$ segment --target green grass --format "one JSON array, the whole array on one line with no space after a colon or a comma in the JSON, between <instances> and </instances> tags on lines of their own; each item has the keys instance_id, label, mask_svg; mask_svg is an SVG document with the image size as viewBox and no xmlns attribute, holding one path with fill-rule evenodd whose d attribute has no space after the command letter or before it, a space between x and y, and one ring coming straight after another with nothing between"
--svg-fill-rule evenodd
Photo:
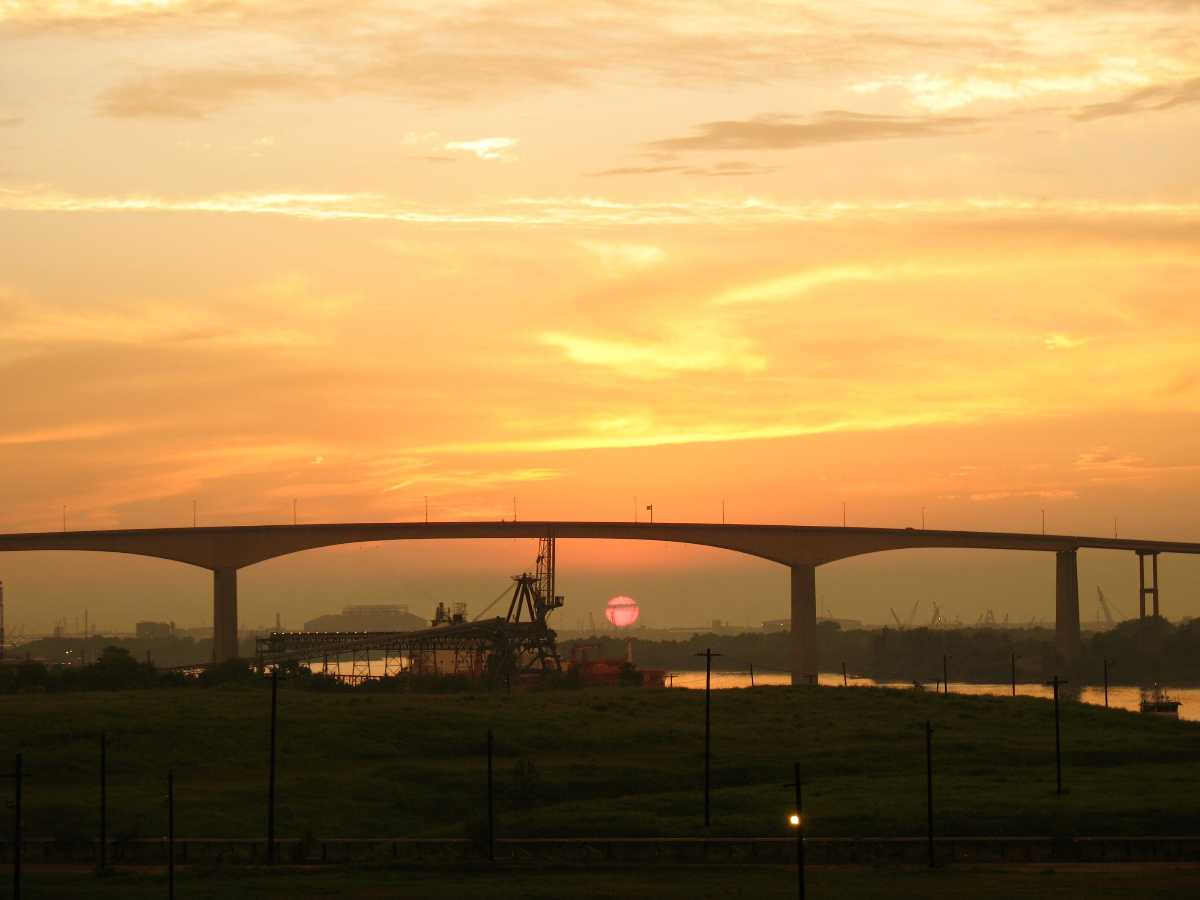
<instances>
[{"instance_id":1,"label":"green grass","mask_svg":"<svg viewBox=\"0 0 1200 900\"><path fill-rule=\"evenodd\" d=\"M268 898L364 900L465 897L493 900L616 900L643 897L659 900L758 900L796 897L796 875L791 867L694 867L610 868L530 870L526 869L411 871L397 869L277 871L251 870L178 874L176 895L179 900L264 900ZM1200 892L1200 869L1168 866L1115 866L1107 867L980 867L930 871L917 869L821 869L808 871L808 898L861 898L865 900L932 900L970 896L974 900L1027 900L1031 898L1088 897L1092 900L1149 900L1195 896ZM100 878L85 872L33 872L22 895L30 899L71 897L80 900L165 898L166 878L158 873L119 873Z\"/></svg>"},{"instance_id":2,"label":"green grass","mask_svg":"<svg viewBox=\"0 0 1200 900\"><path fill-rule=\"evenodd\" d=\"M1063 707L1065 797L1055 797L1053 705L1027 698L970 697L868 688L767 688L713 692L713 834L779 835L789 803L792 760L801 761L811 835L885 836L922 834L925 820L924 720L933 720L938 832L956 835L1047 834L1125 835L1195 833L1200 789L1193 770L1200 755L1200 726L1066 702ZM278 835L292 837L462 836L480 833L485 797L485 733L495 728L498 823L507 836L697 835L702 833L703 693L686 691L591 690L494 694L317 693L284 686L280 689ZM165 784L168 767L176 772L177 834L184 837L256 837L264 834L269 689L251 687L0 696L0 765L21 749L30 778L25 793L25 825L29 837L85 838L97 833L97 733L109 732L110 836L117 839L166 833ZM12 781L3 781L0 796L9 799Z\"/></svg>"}]
</instances>

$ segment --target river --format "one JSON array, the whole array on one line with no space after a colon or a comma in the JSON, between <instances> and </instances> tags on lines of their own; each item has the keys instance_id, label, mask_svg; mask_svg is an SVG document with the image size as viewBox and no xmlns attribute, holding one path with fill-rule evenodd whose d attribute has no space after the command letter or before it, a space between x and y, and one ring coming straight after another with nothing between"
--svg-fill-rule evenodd
<instances>
[{"instance_id":1,"label":"river","mask_svg":"<svg viewBox=\"0 0 1200 900\"><path fill-rule=\"evenodd\" d=\"M1200 721L1200 688L1164 688L1169 698L1180 701L1179 718L1191 721ZM1108 703L1110 707L1136 712L1140 710L1141 691L1138 687L1110 685L1108 691ZM1011 683L998 684L950 682L950 692L960 694L1010 696L1012 692ZM725 689L751 687L750 674L742 672L712 672L712 685L713 689ZM703 670L676 672L668 680L672 687L688 689L704 689L705 675ZM787 673L755 671L754 685L789 685L791 676ZM874 686L912 690L912 682L877 682L871 678L850 676L848 680L849 686ZM1053 689L1047 685L1018 683L1016 689L1018 695L1050 699L1053 695ZM1102 685L1085 685L1077 698L1086 703L1104 706L1104 689ZM818 683L823 686L843 686L843 674L829 672L818 675ZM1067 688L1060 688L1064 699L1077 699ZM928 691L936 690L933 684L925 686Z\"/></svg>"}]
</instances>

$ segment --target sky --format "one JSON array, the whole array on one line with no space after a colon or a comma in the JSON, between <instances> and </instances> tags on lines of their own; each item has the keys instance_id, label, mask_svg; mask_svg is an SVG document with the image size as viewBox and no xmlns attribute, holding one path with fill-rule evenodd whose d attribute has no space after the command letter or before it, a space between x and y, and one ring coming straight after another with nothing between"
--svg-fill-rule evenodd
<instances>
[{"instance_id":1,"label":"sky","mask_svg":"<svg viewBox=\"0 0 1200 900\"><path fill-rule=\"evenodd\" d=\"M409 3L380 0L0 0L0 532L57 530L70 529L192 525L248 524L307 522L416 520L474 520L523 519L628 519L651 503L662 521L745 522L841 524L896 526L1012 530L1051 531L1199 541L1200 459L1200 4L1191 0L1055 0L807 3L646 0ZM533 546L444 543L317 550L243 572L242 622L299 621L349 602L409 602L422 613L443 595L481 606L534 558ZM559 552L571 624L618 593L634 594L652 625L786 616L786 572L714 549L572 543ZM885 554L826 566L817 575L821 605L836 615L881 622L919 598L972 622L989 607L1016 620L1053 617L1053 560L1039 555L923 552ZM33 632L82 614L119 628L146 616L202 625L212 617L208 574L163 562L40 552L0 559L10 620ZM1134 558L1095 553L1081 565L1085 620L1098 584L1130 613L1137 602ZM1200 616L1200 561L1164 559L1164 612Z\"/></svg>"}]
</instances>

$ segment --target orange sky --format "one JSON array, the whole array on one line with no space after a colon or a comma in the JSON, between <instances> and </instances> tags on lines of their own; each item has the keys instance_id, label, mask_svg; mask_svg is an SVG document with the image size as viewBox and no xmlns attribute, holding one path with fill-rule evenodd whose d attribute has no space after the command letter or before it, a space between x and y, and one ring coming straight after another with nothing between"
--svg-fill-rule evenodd
<instances>
[{"instance_id":1,"label":"orange sky","mask_svg":"<svg viewBox=\"0 0 1200 900\"><path fill-rule=\"evenodd\" d=\"M424 514L453 519L509 517L515 495L523 518L630 518L635 496L669 520L730 520L836 524L845 499L851 523L935 527L1038 530L1043 507L1052 530L1134 536L1200 540L1200 253L1200 181L1200 11L1176 0L883 3L528 2L410 3L375 0L0 0L0 531L38 530L76 528L190 525L194 499L203 524L289 521L294 497L306 521L410 519ZM357 590L376 600L423 591L452 590L452 570L478 568L482 596L531 550L390 548L271 564L248 577L244 620L267 621L279 605L307 618ZM735 593L749 620L784 614L782 574L714 552L577 547L581 610L640 588L651 620L701 621L721 614ZM1050 615L1046 561L918 554L831 566L820 587L838 613L882 621L889 591L907 603L946 575L943 599L971 621L986 606ZM107 584L94 605L122 623L158 609L153 598L174 591L189 622L207 619L204 575L136 562L37 556L0 560L13 617L37 628L76 611L81 585ZM1168 615L1200 614L1200 566L1178 561L1163 595ZM1128 592L1133 559L1105 558L1093 581Z\"/></svg>"}]
</instances>

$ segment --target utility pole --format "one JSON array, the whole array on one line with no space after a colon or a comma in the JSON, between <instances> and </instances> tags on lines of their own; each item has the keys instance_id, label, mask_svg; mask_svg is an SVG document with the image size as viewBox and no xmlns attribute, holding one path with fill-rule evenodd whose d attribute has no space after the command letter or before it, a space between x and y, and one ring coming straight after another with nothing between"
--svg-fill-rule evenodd
<instances>
[{"instance_id":1,"label":"utility pole","mask_svg":"<svg viewBox=\"0 0 1200 900\"><path fill-rule=\"evenodd\" d=\"M654 517L654 508L653 504L648 504L646 509L649 513L649 524L653 525Z\"/></svg>"},{"instance_id":2,"label":"utility pole","mask_svg":"<svg viewBox=\"0 0 1200 900\"><path fill-rule=\"evenodd\" d=\"M1012 696L1016 696L1016 654L1012 652L1010 661L1011 665L1011 674Z\"/></svg>"},{"instance_id":3,"label":"utility pole","mask_svg":"<svg viewBox=\"0 0 1200 900\"><path fill-rule=\"evenodd\" d=\"M923 506L921 509L921 529L925 531L926 525L926 507Z\"/></svg>"},{"instance_id":4,"label":"utility pole","mask_svg":"<svg viewBox=\"0 0 1200 900\"><path fill-rule=\"evenodd\" d=\"M106 732L102 732L100 738L100 830L99 853L99 870L103 871L106 867L107 857L107 744Z\"/></svg>"},{"instance_id":5,"label":"utility pole","mask_svg":"<svg viewBox=\"0 0 1200 900\"><path fill-rule=\"evenodd\" d=\"M20 900L21 894L21 878L23 847L22 818L22 789L24 776L22 754L18 752L15 757L14 770L12 775L6 776L14 779L14 800L13 804L14 814L12 853L13 853L13 900Z\"/></svg>"},{"instance_id":6,"label":"utility pole","mask_svg":"<svg viewBox=\"0 0 1200 900\"><path fill-rule=\"evenodd\" d=\"M710 825L710 799L711 777L710 765L711 759L711 664L713 657L721 656L721 653L712 651L711 648L706 648L705 652L694 654L698 656L704 656L706 660L705 703L705 736L704 759L704 824L707 829Z\"/></svg>"},{"instance_id":7,"label":"utility pole","mask_svg":"<svg viewBox=\"0 0 1200 900\"><path fill-rule=\"evenodd\" d=\"M489 861L495 861L494 846L495 829L494 818L494 791L493 758L494 748L493 731L489 728L487 732L487 823L488 857Z\"/></svg>"},{"instance_id":8,"label":"utility pole","mask_svg":"<svg viewBox=\"0 0 1200 900\"><path fill-rule=\"evenodd\" d=\"M429 521L429 511L428 496L424 496L424 519L426 525Z\"/></svg>"},{"instance_id":9,"label":"utility pole","mask_svg":"<svg viewBox=\"0 0 1200 900\"><path fill-rule=\"evenodd\" d=\"M927 779L927 840L928 862L930 868L935 868L934 839L933 773L932 758L932 728L931 723L928 719L925 724L926 743Z\"/></svg>"},{"instance_id":10,"label":"utility pole","mask_svg":"<svg viewBox=\"0 0 1200 900\"><path fill-rule=\"evenodd\" d=\"M845 528L846 526L846 501L842 500L842 527Z\"/></svg>"},{"instance_id":11,"label":"utility pole","mask_svg":"<svg viewBox=\"0 0 1200 900\"><path fill-rule=\"evenodd\" d=\"M794 762L795 813L792 817L792 823L796 829L796 856L799 900L805 900L805 844L804 840L805 830L802 790L802 782L800 776L800 762Z\"/></svg>"},{"instance_id":12,"label":"utility pole","mask_svg":"<svg viewBox=\"0 0 1200 900\"><path fill-rule=\"evenodd\" d=\"M843 679L843 683L844 687L848 687L848 681L847 666L844 660L841 665L842 667Z\"/></svg>"},{"instance_id":13,"label":"utility pole","mask_svg":"<svg viewBox=\"0 0 1200 900\"><path fill-rule=\"evenodd\" d=\"M1109 667L1112 661L1111 661L1104 657L1103 664L1104 692L1104 702L1105 708L1109 708Z\"/></svg>"},{"instance_id":14,"label":"utility pole","mask_svg":"<svg viewBox=\"0 0 1200 900\"><path fill-rule=\"evenodd\" d=\"M174 838L175 832L174 801L174 789L173 770L169 770L167 783L168 805L168 894L169 900L174 900L175 894L175 859Z\"/></svg>"},{"instance_id":15,"label":"utility pole","mask_svg":"<svg viewBox=\"0 0 1200 900\"><path fill-rule=\"evenodd\" d=\"M943 690L946 695L948 695L948 659L947 655L943 654Z\"/></svg>"},{"instance_id":16,"label":"utility pole","mask_svg":"<svg viewBox=\"0 0 1200 900\"><path fill-rule=\"evenodd\" d=\"M721 508L722 506L722 518L721 520L723 525L726 524L726 501L722 498Z\"/></svg>"},{"instance_id":17,"label":"utility pole","mask_svg":"<svg viewBox=\"0 0 1200 900\"><path fill-rule=\"evenodd\" d=\"M271 701L269 751L268 819L267 820L267 864L273 864L275 860L275 814L277 709L278 667L272 668L271 685Z\"/></svg>"},{"instance_id":18,"label":"utility pole","mask_svg":"<svg viewBox=\"0 0 1200 900\"><path fill-rule=\"evenodd\" d=\"M193 528L197 527L198 518L197 502L194 498L192 505L193 509Z\"/></svg>"},{"instance_id":19,"label":"utility pole","mask_svg":"<svg viewBox=\"0 0 1200 900\"><path fill-rule=\"evenodd\" d=\"M1042 528L1042 534L1045 535L1046 531L1045 509L1044 508L1041 510Z\"/></svg>"},{"instance_id":20,"label":"utility pole","mask_svg":"<svg viewBox=\"0 0 1200 900\"><path fill-rule=\"evenodd\" d=\"M67 506L63 504L62 511L62 528L63 532L67 532Z\"/></svg>"},{"instance_id":21,"label":"utility pole","mask_svg":"<svg viewBox=\"0 0 1200 900\"><path fill-rule=\"evenodd\" d=\"M517 499L515 495L513 498L513 522L516 523L517 521Z\"/></svg>"},{"instance_id":22,"label":"utility pole","mask_svg":"<svg viewBox=\"0 0 1200 900\"><path fill-rule=\"evenodd\" d=\"M293 525L298 524L298 515L297 511L298 505L298 500L294 498L293 503Z\"/></svg>"}]
</instances>

